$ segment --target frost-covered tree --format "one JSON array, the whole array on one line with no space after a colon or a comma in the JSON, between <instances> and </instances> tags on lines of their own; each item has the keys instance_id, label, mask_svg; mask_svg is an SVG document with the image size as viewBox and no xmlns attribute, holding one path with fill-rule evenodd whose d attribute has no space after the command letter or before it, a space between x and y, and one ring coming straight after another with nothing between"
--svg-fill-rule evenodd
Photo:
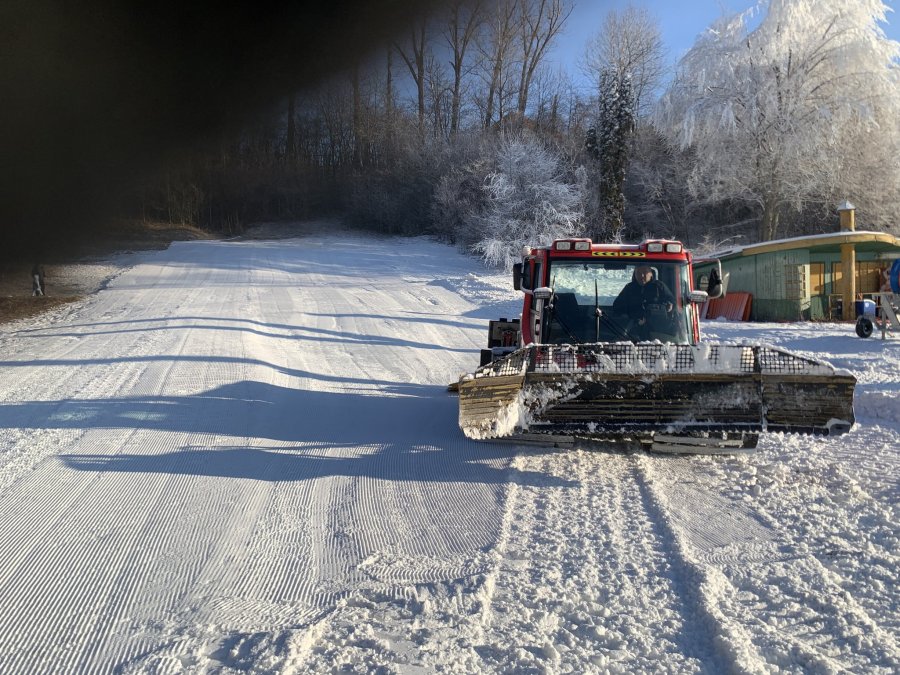
<instances>
[{"instance_id":1,"label":"frost-covered tree","mask_svg":"<svg viewBox=\"0 0 900 675\"><path fill-rule=\"evenodd\" d=\"M897 149L900 145L900 44L886 38L879 26L889 8L880 0L770 0L747 12L720 22L707 31L679 63L677 76L658 108L654 120L657 127L682 148L693 148L696 161L690 185L693 194L713 200L729 200L751 204L759 215L758 239L767 240L779 235L779 220L788 208L799 211L811 204L848 196L860 205L892 199L896 205L900 171ZM871 178L874 172L889 185L879 196Z\"/></svg>"},{"instance_id":2,"label":"frost-covered tree","mask_svg":"<svg viewBox=\"0 0 900 675\"><path fill-rule=\"evenodd\" d=\"M583 60L582 68L598 86L602 86L603 74L611 71L621 77L629 77L636 115L643 115L649 107L649 103L665 72L665 50L658 21L646 8L629 6L622 11L611 10L606 16L600 30L588 43Z\"/></svg>"},{"instance_id":3,"label":"frost-covered tree","mask_svg":"<svg viewBox=\"0 0 900 675\"><path fill-rule=\"evenodd\" d=\"M625 199L623 189L628 160L628 153L634 128L634 110L630 81L627 75L620 75L611 70L604 70L600 76L600 88L599 109L596 128L588 130L585 147L588 154L595 162L595 169L592 173L595 178L596 221L592 224L589 234L595 241L621 241L624 228Z\"/></svg>"},{"instance_id":4,"label":"frost-covered tree","mask_svg":"<svg viewBox=\"0 0 900 675\"><path fill-rule=\"evenodd\" d=\"M488 197L487 207L475 220L483 234L473 249L482 255L487 264L510 269L519 258L523 245L547 245L555 239L575 235L581 231L583 183L567 179L561 159L535 140L521 136L505 138L499 145L496 170L488 175L483 187Z\"/></svg>"}]
</instances>

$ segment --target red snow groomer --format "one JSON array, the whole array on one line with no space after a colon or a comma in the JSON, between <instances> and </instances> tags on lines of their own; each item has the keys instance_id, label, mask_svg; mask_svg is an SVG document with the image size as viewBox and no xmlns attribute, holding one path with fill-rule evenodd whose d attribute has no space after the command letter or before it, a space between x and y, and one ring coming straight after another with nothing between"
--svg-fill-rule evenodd
<instances>
[{"instance_id":1,"label":"red snow groomer","mask_svg":"<svg viewBox=\"0 0 900 675\"><path fill-rule=\"evenodd\" d=\"M568 445L577 437L639 441L663 452L712 453L747 451L755 449L760 431L779 431L829 435L847 432L854 422L852 403L855 377L826 363L766 345L705 343L700 340L698 305L723 294L721 268L715 269L702 290L693 288L692 255L677 241L649 240L637 245L594 244L588 239L564 239L547 247L527 248L513 271L513 286L525 294L521 319L490 321L489 348L482 351L481 367L458 381L460 426L467 437L479 439L507 438L521 441Z\"/></svg>"}]
</instances>

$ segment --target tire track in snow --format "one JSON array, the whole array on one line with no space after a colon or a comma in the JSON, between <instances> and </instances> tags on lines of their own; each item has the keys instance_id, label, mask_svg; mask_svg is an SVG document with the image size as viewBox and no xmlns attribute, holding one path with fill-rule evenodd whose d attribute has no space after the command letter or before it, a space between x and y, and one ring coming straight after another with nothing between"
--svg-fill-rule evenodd
<instances>
[{"instance_id":1,"label":"tire track in snow","mask_svg":"<svg viewBox=\"0 0 900 675\"><path fill-rule=\"evenodd\" d=\"M18 387L0 393L0 401L16 401L22 399L21 392L44 392L49 382L54 384L53 390L71 390L65 378L84 374L74 367L78 361L90 361L109 357L111 344L117 344L117 352L131 354L138 343L148 343L148 337L137 332L131 334L115 332L118 321L82 323L90 320L91 315L101 314L98 319L128 316L128 321L153 322L165 323L165 317L159 317L154 308L161 304L166 291L159 290L147 299L143 309L137 311L123 305L126 299L115 293L98 293L79 305L66 322L39 328L22 329L8 335L3 358L23 362L15 371ZM46 360L53 362L72 362L71 366L42 366L41 362ZM44 346L53 343L53 359L47 359L48 353ZM33 367L24 367L23 357L34 361ZM77 390L87 389L86 385L76 385ZM53 368L57 370L48 371L41 368Z\"/></svg>"},{"instance_id":2,"label":"tire track in snow","mask_svg":"<svg viewBox=\"0 0 900 675\"><path fill-rule=\"evenodd\" d=\"M316 636L317 654L304 649L300 669L315 670L342 659L374 669L396 663L430 672L445 669L467 672L530 672L575 670L579 672L649 672L664 664L670 672L740 672L729 659L717 656L708 617L697 617L700 599L689 570L672 560L675 554L657 520L658 514L649 501L631 457L581 452L543 455L523 454L511 466L503 524L497 546L485 561L488 572L461 583L416 586L404 601L384 597L373 591L343 605L307 632ZM354 635L351 626L371 628ZM398 634L397 625L410 627ZM533 479L515 481L523 475Z\"/></svg>"},{"instance_id":3,"label":"tire track in snow","mask_svg":"<svg viewBox=\"0 0 900 675\"><path fill-rule=\"evenodd\" d=\"M53 526L52 545L36 546L22 563L14 580L3 588L4 604L0 624L3 628L3 640L13 644L29 644L30 648L17 651L2 648L5 662L0 665L6 672L28 672L36 663L47 662L58 672L73 672L84 668L97 642L115 628L107 622L103 609L110 601L114 603L118 590L114 580L121 569L127 568L130 575L135 572L128 560L131 550L139 548L138 534L143 518L138 511L109 508L104 515L94 514L88 526L77 510L71 510ZM108 506L119 502L121 486L116 481L95 477L85 477L88 483L78 495ZM136 505L153 506L161 480L147 484Z\"/></svg>"},{"instance_id":4,"label":"tire track in snow","mask_svg":"<svg viewBox=\"0 0 900 675\"><path fill-rule=\"evenodd\" d=\"M724 666L715 653L702 616L698 618L692 579L680 567L637 478L634 458L625 455L576 450L555 454L522 454L512 466L540 473L564 485L516 486L507 521L509 525L498 569L494 574L480 653L489 672L529 671L543 669L636 672L651 672L663 663L673 672L699 672L712 665L714 670Z\"/></svg>"},{"instance_id":5,"label":"tire track in snow","mask_svg":"<svg viewBox=\"0 0 900 675\"><path fill-rule=\"evenodd\" d=\"M93 476L86 474L63 473L58 480L51 483L53 490L33 490L29 480L21 481L20 472L12 474L12 481L20 480L23 484L14 486L14 491L2 495L17 504L22 501L23 506L16 506L17 518L0 518L0 543L15 541L16 545L13 550L17 556L23 556L43 538L50 529L58 527L58 523L70 506L78 501L94 480ZM95 456L112 455L139 446L134 440L139 429L128 431L123 439L120 430L100 428L94 429L84 428L71 431L78 436L69 441L68 445L91 450ZM153 362L141 373L136 365L117 369L107 369L105 379L101 380L98 387L101 392L118 391L137 376L138 383L135 388L139 391L146 386L146 374L157 369L158 363ZM67 407L76 408L87 404L83 401L63 402L56 409L64 416ZM175 361L169 361L162 367L162 383L173 366ZM15 558L8 561L7 572L11 574L16 565ZM32 462L44 461L40 455L32 453L28 459ZM185 333L176 352L180 354L187 339ZM101 426L114 426L109 422ZM133 348L133 343L125 348ZM18 497L21 493L28 497Z\"/></svg>"},{"instance_id":6,"label":"tire track in snow","mask_svg":"<svg viewBox=\"0 0 900 675\"><path fill-rule=\"evenodd\" d=\"M196 617L198 621L216 621L226 630L244 629L265 630L280 625L300 622L320 611L313 586L302 568L297 568L295 562L307 561L311 550L309 521L310 509L317 496L292 480L302 478L302 473L279 474L277 467L262 473L270 482L256 490L246 518L240 521L231 549L223 548L211 565L207 583L212 595L197 595L191 602L201 607ZM248 285L244 315L266 330L266 335L255 329L241 332L241 358L251 363L237 379L241 384L235 395L253 396L253 386L262 385L261 395L265 395L266 387L297 387L297 381L279 371L295 357L304 359L303 353L289 348L291 331L283 329L297 318L290 295L283 286L285 279L269 269ZM277 417L296 415L302 411L281 410L250 419L250 408L237 426L242 429L241 438L230 438L227 442L244 441L247 445L234 447L235 452L272 456L271 463L285 466L276 457L297 458L298 465L314 469L317 460L307 461L301 445L282 442L260 444L252 435L268 428L275 433L282 424ZM257 269L266 270L270 263L265 259L256 264ZM295 362L289 365L295 370L299 365Z\"/></svg>"},{"instance_id":7,"label":"tire track in snow","mask_svg":"<svg viewBox=\"0 0 900 675\"><path fill-rule=\"evenodd\" d=\"M103 412L84 394L96 391L117 391L133 380L142 367L139 363L78 366L79 359L73 359L71 365L55 368L49 371L39 365L28 370L45 370L44 375L53 386L39 390L19 389L20 401L0 405L0 425L15 432L6 439L0 461L0 494L21 475L38 464L62 446L76 444L86 429L94 425ZM29 394L41 397L23 401ZM83 396L72 396L72 391Z\"/></svg>"},{"instance_id":8,"label":"tire track in snow","mask_svg":"<svg viewBox=\"0 0 900 675\"><path fill-rule=\"evenodd\" d=\"M848 665L878 673L884 663L900 664L896 639L878 625L842 587L841 579L810 554L805 542L790 541L782 530L766 526L767 517L750 510L747 505L710 493L708 481L693 481L688 473L703 474L701 466L690 467L698 458L677 458L663 464L645 456L640 463L649 497L659 507L660 519L668 527L686 568L694 568L706 613L718 623L720 651L734 659L734 666L752 673L776 668L789 672L838 672ZM859 635L858 626L864 626L868 636ZM710 512L708 505L718 505Z\"/></svg>"},{"instance_id":9,"label":"tire track in snow","mask_svg":"<svg viewBox=\"0 0 900 675\"><path fill-rule=\"evenodd\" d=\"M359 443L366 433L356 432L352 443L308 441L265 447L298 459L296 474L282 474L239 549L247 551L239 561L247 582L234 588L229 598L206 598L195 621L226 620L234 623L221 625L239 632L222 642L218 654L228 645L256 643L252 637L239 631L272 628L261 624L267 619L284 620L292 609L292 624L303 623L342 603L347 607L368 602L350 596L378 597L389 603L406 602L416 594L408 590L409 579L428 585L459 573L472 574L471 549L492 542L496 531L492 513L497 506L495 486L468 486L461 478L457 487L438 480L438 462L416 460L431 453L450 453L461 461L475 461L480 457L478 446L467 441L432 448L434 428L417 443ZM343 405L348 420L354 420L353 400L364 409L378 396L379 383L400 360L395 352L387 361L373 358L371 341L382 322L365 319L366 307L346 300L343 289L312 293L302 284L294 294L272 293L275 307L314 309L314 313L293 317L298 341L273 341L254 334L243 342L247 353L265 353L269 361L309 373L308 377L275 378L302 393L310 390L351 394ZM172 654L191 646L190 640L182 646L167 647L156 654ZM482 502L486 507L471 523L467 515ZM392 346L396 338L386 335L375 343ZM320 333L323 328L328 339L318 342L307 337ZM273 604L254 599L263 593L276 600ZM325 286L313 278L307 283L311 287ZM379 312L393 311L379 302ZM336 319L326 314L351 314ZM298 418L311 411L297 410ZM315 626L299 633L315 632ZM384 433L376 429L375 439Z\"/></svg>"},{"instance_id":10,"label":"tire track in snow","mask_svg":"<svg viewBox=\"0 0 900 675\"><path fill-rule=\"evenodd\" d=\"M329 466L349 473L316 483L318 491L309 501L294 502L290 511L309 521L309 530L316 538L312 548L314 564L292 576L320 606L338 605L327 617L295 632L293 640L299 653L287 660L303 671L327 667L329 650L339 639L344 653L360 651L364 663L408 662L409 654L399 645L413 645L412 637L398 634L383 618L442 606L445 586L468 585L466 578L480 573L487 566L471 549L490 546L496 536L497 486L468 484L462 475L456 484L444 482L439 474L443 463L428 458L448 455L458 462L473 462L472 476L478 478L477 464L485 447L458 437L454 416L451 420L453 441L435 443L435 427L410 434L396 429L402 442L390 442L380 426L372 430L375 443L302 443L295 451L317 455L313 470ZM383 388L385 382L408 380L403 363L414 363L414 372L421 372L419 351L405 339L397 340L396 327L383 317L399 310L390 288L373 284L362 289L353 284L310 295L301 287L296 295L309 323L296 329L300 337L323 332L327 339L321 343L303 342L304 349L296 354L311 377L294 383L299 387L315 386L319 391L350 394L344 407L347 420L355 420L354 405L367 406L366 398L397 397ZM368 630L346 635L347 627L379 624L379 617L393 647L374 657L368 645L383 643ZM311 662L305 662L307 649L311 640L321 641ZM300 495L289 485L277 486L283 497ZM490 458L484 462L496 470L507 460ZM324 286L326 281L312 276L309 286ZM280 531L276 521L265 530ZM279 512L267 510L267 522ZM484 508L473 515L473 508L483 504ZM366 437L365 431L350 435Z\"/></svg>"},{"instance_id":11,"label":"tire track in snow","mask_svg":"<svg viewBox=\"0 0 900 675\"><path fill-rule=\"evenodd\" d=\"M16 540L17 546L13 549L16 556L22 556L52 528L56 527L59 518L71 505L79 500L87 486L79 477L66 474L52 484L59 489L35 491L31 488L30 475L23 472L30 466L36 467L61 446L90 449L94 455L113 454L131 446L137 430L123 432L114 428L119 422L104 416L102 408L93 404L91 399L80 399L73 401L64 400L54 407L51 419L74 420L75 428L65 431L41 430L28 437L35 444L3 467L2 499L8 498L15 503L21 499L26 504L16 510L19 517L0 520L0 541ZM158 364L152 363L142 371L142 365L136 359L134 363L122 364L118 367L105 367L100 374L93 374L89 390L105 393L125 390L136 380L140 382L144 373ZM72 384L71 377L58 382L57 392ZM96 409L98 417L86 419L83 411ZM127 342L125 350L133 350L138 340ZM170 361L165 367L166 374L173 366ZM107 343L110 352L116 353L115 347ZM16 486L15 482L23 480L24 474L24 485ZM78 385L80 391L87 389L86 385ZM185 334L181 341L182 347L187 338ZM13 493L8 491L9 486L15 486ZM19 498L22 493L28 494L28 498Z\"/></svg>"},{"instance_id":12,"label":"tire track in snow","mask_svg":"<svg viewBox=\"0 0 900 675\"><path fill-rule=\"evenodd\" d=\"M318 447L298 438L296 444L285 441L260 446L253 434L267 428L276 433L284 424L278 417L303 417L305 410L279 410L253 420L252 429L245 430L245 439L256 452L270 453L275 463L277 457L296 458L297 468L291 469L289 463L276 462L283 467L266 472L272 483L256 506L254 521L244 530L230 562L234 572L226 575L218 585L229 590L229 598L207 598L205 616L225 618L231 629L270 629L274 626L299 623L321 613L323 607L336 602L332 593L323 594L317 587L318 579L308 573L316 567L308 563L314 551L313 534L316 506L323 498L319 481L302 481L307 474L319 474L324 460L313 456ZM271 367L254 365L245 372L243 381L271 387L283 387L300 391L304 382L286 374L281 369L307 369L310 359L304 351L291 346L297 342L289 337L303 331L300 325L281 334L261 335L252 331L242 335L243 356L254 364L268 363ZM270 270L261 281L251 285L249 300L254 314L281 331L298 321L298 312L291 293L283 286L286 278ZM277 261L265 261L256 266L263 269Z\"/></svg>"}]
</instances>

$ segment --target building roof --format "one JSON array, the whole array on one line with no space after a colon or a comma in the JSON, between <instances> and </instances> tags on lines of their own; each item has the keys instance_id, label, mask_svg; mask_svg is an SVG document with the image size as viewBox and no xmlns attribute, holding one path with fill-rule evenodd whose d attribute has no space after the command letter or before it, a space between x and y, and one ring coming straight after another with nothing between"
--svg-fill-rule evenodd
<instances>
[{"instance_id":1,"label":"building roof","mask_svg":"<svg viewBox=\"0 0 900 675\"><path fill-rule=\"evenodd\" d=\"M900 257L900 238L890 234L872 231L842 231L840 232L812 235L764 242L726 249L704 256L700 256L698 262L702 263L704 259L725 259L805 248L819 252L838 252L842 244L853 243L857 252L892 253Z\"/></svg>"}]
</instances>

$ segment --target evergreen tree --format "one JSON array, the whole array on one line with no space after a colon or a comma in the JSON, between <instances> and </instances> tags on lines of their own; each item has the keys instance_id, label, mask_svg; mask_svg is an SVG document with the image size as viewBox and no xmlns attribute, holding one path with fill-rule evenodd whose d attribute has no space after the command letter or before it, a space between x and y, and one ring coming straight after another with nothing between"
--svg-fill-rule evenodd
<instances>
[{"instance_id":1,"label":"evergreen tree","mask_svg":"<svg viewBox=\"0 0 900 675\"><path fill-rule=\"evenodd\" d=\"M585 146L586 152L595 162L597 213L598 218L589 228L589 234L594 241L620 241L623 235L625 202L623 190L628 159L628 153L634 129L634 106L630 83L627 76L616 75L613 71L605 70L600 74L600 88L599 111L596 128L588 129Z\"/></svg>"}]
</instances>

